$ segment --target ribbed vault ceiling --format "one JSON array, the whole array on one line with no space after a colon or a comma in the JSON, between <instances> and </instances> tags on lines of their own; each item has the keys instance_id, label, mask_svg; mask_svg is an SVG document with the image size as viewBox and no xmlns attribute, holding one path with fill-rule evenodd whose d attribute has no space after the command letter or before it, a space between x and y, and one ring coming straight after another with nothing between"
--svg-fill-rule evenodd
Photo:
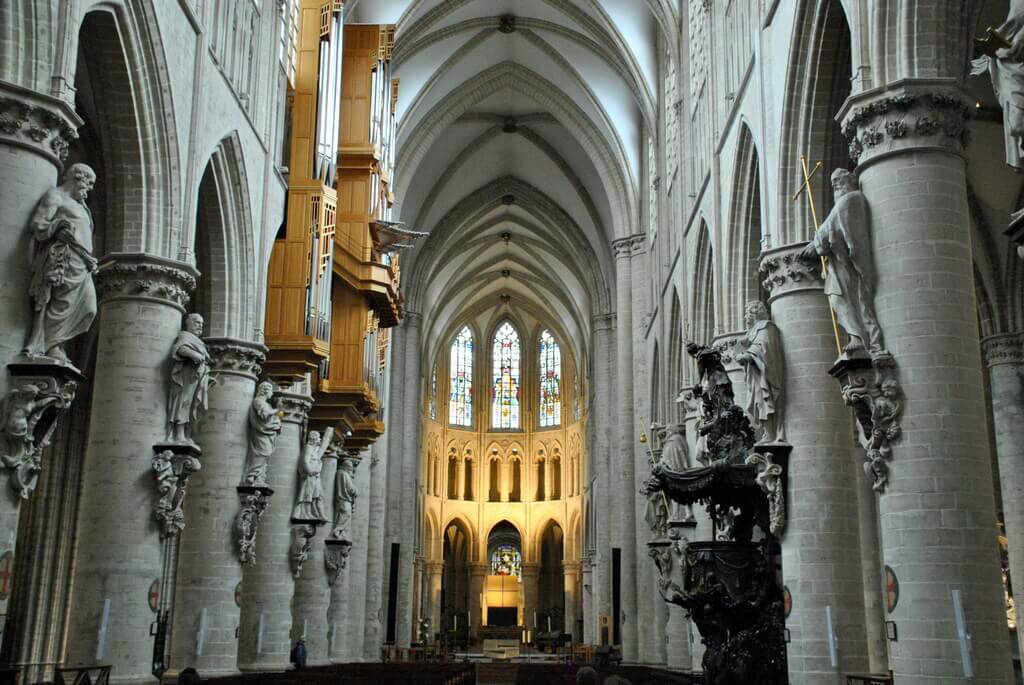
<instances>
[{"instance_id":1,"label":"ribbed vault ceiling","mask_svg":"<svg viewBox=\"0 0 1024 685\"><path fill-rule=\"evenodd\" d=\"M647 127L654 121L659 25L674 25L677 0L354 0L349 0L348 23L395 23L399 26L392 67L400 82L396 209L408 227L432 233L402 258L408 308L423 314L424 350L438 349L470 314L501 305L502 297L564 330L578 360L586 360L592 315L610 311L614 273L610 242L639 231L639 181Z\"/></svg>"}]
</instances>

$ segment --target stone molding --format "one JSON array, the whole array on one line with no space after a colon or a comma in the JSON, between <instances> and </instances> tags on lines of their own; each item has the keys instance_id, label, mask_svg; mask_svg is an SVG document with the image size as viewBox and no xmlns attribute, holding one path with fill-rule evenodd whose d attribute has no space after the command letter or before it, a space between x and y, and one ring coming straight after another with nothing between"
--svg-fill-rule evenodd
<instances>
[{"instance_id":1,"label":"stone molding","mask_svg":"<svg viewBox=\"0 0 1024 685\"><path fill-rule=\"evenodd\" d=\"M646 234L636 234L628 238L630 244L632 257L636 257L641 256L647 253L648 241Z\"/></svg>"},{"instance_id":2,"label":"stone molding","mask_svg":"<svg viewBox=\"0 0 1024 685\"><path fill-rule=\"evenodd\" d=\"M810 290L823 290L824 284L820 260L806 258L801 253L807 243L801 242L767 251L762 258L759 269L763 284L769 295L769 302L789 293Z\"/></svg>"},{"instance_id":3,"label":"stone molding","mask_svg":"<svg viewBox=\"0 0 1024 685\"><path fill-rule=\"evenodd\" d=\"M406 310L403 317L403 325L406 327L413 327L417 328L421 326L422 320L422 314L414 311Z\"/></svg>"},{"instance_id":4,"label":"stone molding","mask_svg":"<svg viewBox=\"0 0 1024 685\"><path fill-rule=\"evenodd\" d=\"M582 561L569 561L567 562L563 562L562 566L564 574L580 574L582 567Z\"/></svg>"},{"instance_id":5,"label":"stone molding","mask_svg":"<svg viewBox=\"0 0 1024 685\"><path fill-rule=\"evenodd\" d=\"M972 99L960 89L955 81L944 79L904 79L880 88L872 89L851 97L840 112L843 133L849 142L849 152L851 160L861 165L881 156L910 149L930 148L962 155L969 141L968 121L973 117Z\"/></svg>"},{"instance_id":6,"label":"stone molding","mask_svg":"<svg viewBox=\"0 0 1024 685\"><path fill-rule=\"evenodd\" d=\"M632 242L632 237L628 237L624 238L616 239L611 242L612 251L616 260L631 257L633 249Z\"/></svg>"},{"instance_id":7,"label":"stone molding","mask_svg":"<svg viewBox=\"0 0 1024 685\"><path fill-rule=\"evenodd\" d=\"M63 169L63 162L67 157L69 145L78 138L77 129L83 122L68 102L0 81L0 143L28 149L52 162L60 173Z\"/></svg>"},{"instance_id":8,"label":"stone molding","mask_svg":"<svg viewBox=\"0 0 1024 685\"><path fill-rule=\"evenodd\" d=\"M211 337L204 339L211 357L211 370L215 372L242 376L253 380L257 380L261 372L268 350L264 345L236 339Z\"/></svg>"},{"instance_id":9,"label":"stone molding","mask_svg":"<svg viewBox=\"0 0 1024 685\"><path fill-rule=\"evenodd\" d=\"M986 365L992 367L1003 365L1024 365L1024 333L1010 333L990 336L982 340L982 349Z\"/></svg>"},{"instance_id":10,"label":"stone molding","mask_svg":"<svg viewBox=\"0 0 1024 685\"><path fill-rule=\"evenodd\" d=\"M603 331L608 331L614 328L616 316L614 313L597 314L591 318L591 322L594 332Z\"/></svg>"},{"instance_id":11,"label":"stone molding","mask_svg":"<svg viewBox=\"0 0 1024 685\"><path fill-rule=\"evenodd\" d=\"M102 259L96 273L96 282L99 299L103 304L119 300L144 300L172 306L184 314L190 301L190 294L195 290L199 272L187 263L156 256L138 253L112 253Z\"/></svg>"},{"instance_id":12,"label":"stone molding","mask_svg":"<svg viewBox=\"0 0 1024 685\"><path fill-rule=\"evenodd\" d=\"M432 562L427 562L426 566L427 570L430 575L439 575L443 573L444 567L444 562L430 561Z\"/></svg>"},{"instance_id":13,"label":"stone molding","mask_svg":"<svg viewBox=\"0 0 1024 685\"><path fill-rule=\"evenodd\" d=\"M313 405L313 400L310 396L295 393L285 392L276 392L273 397L276 403L277 408L283 413L281 421L303 425L307 422L309 413Z\"/></svg>"}]
</instances>

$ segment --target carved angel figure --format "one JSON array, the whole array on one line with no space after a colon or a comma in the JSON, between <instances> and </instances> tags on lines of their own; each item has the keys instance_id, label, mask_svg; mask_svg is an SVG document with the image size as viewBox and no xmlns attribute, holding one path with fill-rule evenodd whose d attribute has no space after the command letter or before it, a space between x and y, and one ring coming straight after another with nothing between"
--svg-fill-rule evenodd
<instances>
[{"instance_id":1,"label":"carved angel figure","mask_svg":"<svg viewBox=\"0 0 1024 685\"><path fill-rule=\"evenodd\" d=\"M332 537L336 539L346 539L347 529L351 522L358 493L355 483L355 472L358 461L350 457L343 458L336 473L335 508L335 514Z\"/></svg>"},{"instance_id":2,"label":"carved angel figure","mask_svg":"<svg viewBox=\"0 0 1024 685\"><path fill-rule=\"evenodd\" d=\"M321 480L322 462L323 457L330 445L333 435L333 428L328 428L321 439L321 433L314 431L309 431L298 469L301 480L298 497L292 515L293 519L327 521L323 503L323 488Z\"/></svg>"},{"instance_id":3,"label":"carved angel figure","mask_svg":"<svg viewBox=\"0 0 1024 685\"><path fill-rule=\"evenodd\" d=\"M47 356L64 361L68 360L63 345L89 329L97 313L97 300L93 277L98 262L93 256L93 220L85 201L96 180L94 171L86 164L75 163L65 172L61 185L48 191L39 202L30 220L32 277L28 288L33 307L32 329L24 351L29 356Z\"/></svg>"},{"instance_id":4,"label":"carved angel figure","mask_svg":"<svg viewBox=\"0 0 1024 685\"><path fill-rule=\"evenodd\" d=\"M180 331L171 349L172 369L168 406L169 441L180 444L194 444L191 434L208 404L208 388L212 380L209 371L210 356L206 345L202 338L204 321L201 315L193 313L186 317L184 330Z\"/></svg>"},{"instance_id":5,"label":"carved angel figure","mask_svg":"<svg viewBox=\"0 0 1024 685\"><path fill-rule=\"evenodd\" d=\"M274 388L272 383L265 381L258 385L248 413L248 449L245 473L241 484L249 486L266 486L269 462L282 426L282 414L272 403Z\"/></svg>"},{"instance_id":6,"label":"carved angel figure","mask_svg":"<svg viewBox=\"0 0 1024 685\"><path fill-rule=\"evenodd\" d=\"M825 292L840 324L851 338L844 350L849 353L867 350L873 358L889 355L883 348L882 332L875 313L875 271L871 245L871 224L870 207L853 174L846 169L836 169L832 176L835 204L809 245L802 251L802 256L809 258L820 256L828 258L828 266L825 278Z\"/></svg>"}]
</instances>

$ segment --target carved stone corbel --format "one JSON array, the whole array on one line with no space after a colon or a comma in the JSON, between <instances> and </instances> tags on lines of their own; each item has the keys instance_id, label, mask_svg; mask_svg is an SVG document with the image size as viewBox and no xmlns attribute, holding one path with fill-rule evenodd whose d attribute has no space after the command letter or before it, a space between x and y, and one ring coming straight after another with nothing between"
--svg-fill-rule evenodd
<instances>
[{"instance_id":1,"label":"carved stone corbel","mask_svg":"<svg viewBox=\"0 0 1024 685\"><path fill-rule=\"evenodd\" d=\"M328 582L329 586L333 587L338 579L340 572L346 568L352 545L351 541L340 539L327 539L325 543L324 562L328 577Z\"/></svg>"},{"instance_id":2,"label":"carved stone corbel","mask_svg":"<svg viewBox=\"0 0 1024 685\"><path fill-rule=\"evenodd\" d=\"M245 485L236 487L240 500L240 510L236 517L234 524L234 531L239 554L239 560L243 565L254 566L256 561L255 547L259 525L263 515L270 503L270 498L274 492L271 488L263 486L250 486Z\"/></svg>"},{"instance_id":3,"label":"carved stone corbel","mask_svg":"<svg viewBox=\"0 0 1024 685\"><path fill-rule=\"evenodd\" d=\"M186 493L187 480L191 474L201 469L198 449L190 446L178 445L173 446L157 445L154 449L152 464L160 497L154 508L154 516L160 528L162 539L177 536L185 527L185 519L182 506Z\"/></svg>"},{"instance_id":4,"label":"carved stone corbel","mask_svg":"<svg viewBox=\"0 0 1024 685\"><path fill-rule=\"evenodd\" d=\"M766 496L769 508L769 531L776 536L781 536L786 524L786 509L784 483L783 484L784 469L782 465L775 463L772 453L766 450L755 452L747 457L746 464L754 466L757 473L755 480L758 485Z\"/></svg>"},{"instance_id":5,"label":"carved stone corbel","mask_svg":"<svg viewBox=\"0 0 1024 685\"><path fill-rule=\"evenodd\" d=\"M860 440L865 450L864 471L873 482L872 488L877 492L883 492L888 482L889 462L892 458L892 445L901 435L900 419L903 411L903 390L897 378L896 366L891 356L883 355L872 360L858 357L840 359L828 373L839 381L843 398L846 404L853 408L860 428Z\"/></svg>"},{"instance_id":6,"label":"carved stone corbel","mask_svg":"<svg viewBox=\"0 0 1024 685\"><path fill-rule=\"evenodd\" d=\"M7 365L12 377L11 387L0 403L0 462L9 470L11 486L22 500L29 498L36 487L41 467L42 452L50 443L59 417L71 404L75 397L79 383L85 378L73 366L53 360L41 359L23 363L17 362Z\"/></svg>"},{"instance_id":7,"label":"carved stone corbel","mask_svg":"<svg viewBox=\"0 0 1024 685\"><path fill-rule=\"evenodd\" d=\"M290 559L294 578L297 579L301 576L304 564L307 559L312 546L312 540L316 531L316 526L311 523L301 523L292 525L291 532L291 536Z\"/></svg>"}]
</instances>

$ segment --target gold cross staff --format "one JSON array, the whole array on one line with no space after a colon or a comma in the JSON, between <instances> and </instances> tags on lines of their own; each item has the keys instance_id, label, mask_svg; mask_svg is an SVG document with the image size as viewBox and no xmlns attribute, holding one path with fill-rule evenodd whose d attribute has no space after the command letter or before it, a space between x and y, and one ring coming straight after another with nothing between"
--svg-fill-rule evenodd
<instances>
[{"instance_id":1,"label":"gold cross staff","mask_svg":"<svg viewBox=\"0 0 1024 685\"><path fill-rule=\"evenodd\" d=\"M801 194L806 193L814 225L815 235L820 227L812 191L811 180L816 173L822 168L822 162L818 161L812 170L808 170L808 161L805 155L801 155L800 159L804 181L798 190L793 196L793 201L797 201ZM842 354L842 346L835 313L830 307L830 312L838 354ZM821 261L823 280L827 274L827 261L823 255Z\"/></svg>"}]
</instances>

